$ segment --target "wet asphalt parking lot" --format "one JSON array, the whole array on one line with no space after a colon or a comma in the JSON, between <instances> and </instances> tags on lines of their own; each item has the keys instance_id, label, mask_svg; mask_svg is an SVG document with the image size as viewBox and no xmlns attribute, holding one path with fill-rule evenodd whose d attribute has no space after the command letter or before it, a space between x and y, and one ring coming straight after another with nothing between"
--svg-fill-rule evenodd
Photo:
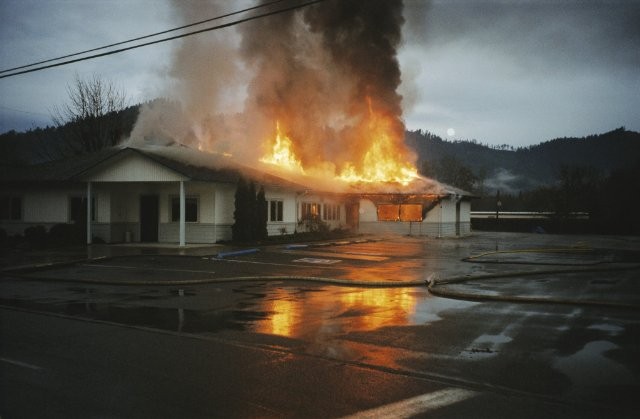
<instances>
[{"instance_id":1,"label":"wet asphalt parking lot","mask_svg":"<svg viewBox=\"0 0 640 419\"><path fill-rule=\"evenodd\" d=\"M245 251L202 249L184 256L160 254L125 255L24 272L4 272L0 285L2 340L0 359L2 386L1 417L63 417L339 417L347 415L457 417L635 417L635 398L640 386L640 288L638 284L639 238L488 233L461 239L431 239L408 237L370 237L310 246L268 246Z\"/></svg>"}]
</instances>

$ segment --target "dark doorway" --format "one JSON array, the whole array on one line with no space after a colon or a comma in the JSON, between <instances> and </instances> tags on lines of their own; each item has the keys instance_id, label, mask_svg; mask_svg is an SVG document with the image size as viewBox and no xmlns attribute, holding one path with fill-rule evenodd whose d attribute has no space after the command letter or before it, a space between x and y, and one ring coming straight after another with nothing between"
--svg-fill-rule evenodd
<instances>
[{"instance_id":1,"label":"dark doorway","mask_svg":"<svg viewBox=\"0 0 640 419\"><path fill-rule=\"evenodd\" d=\"M345 205L346 209L346 223L349 228L353 230L357 231L359 224L359 203L358 202L354 203L349 203Z\"/></svg>"},{"instance_id":2,"label":"dark doorway","mask_svg":"<svg viewBox=\"0 0 640 419\"><path fill-rule=\"evenodd\" d=\"M140 242L158 242L159 209L159 199L157 195L142 195L140 198Z\"/></svg>"}]
</instances>

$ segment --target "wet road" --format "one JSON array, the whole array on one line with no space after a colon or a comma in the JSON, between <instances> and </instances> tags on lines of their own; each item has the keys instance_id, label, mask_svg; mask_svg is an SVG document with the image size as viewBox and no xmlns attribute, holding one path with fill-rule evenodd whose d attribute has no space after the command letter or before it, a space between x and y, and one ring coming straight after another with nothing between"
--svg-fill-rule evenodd
<instances>
[{"instance_id":1,"label":"wet road","mask_svg":"<svg viewBox=\"0 0 640 419\"><path fill-rule=\"evenodd\" d=\"M446 285L451 289L480 294L561 296L576 300L571 304L525 304L508 301L467 301L432 296L426 286L371 288L274 279L279 276L304 276L364 281L371 280L410 281L553 267L628 266L635 261L636 242L627 239L521 235L504 236L483 235L465 240L438 240L399 238L307 248L273 247L220 260L207 255L185 258L163 256L123 257L28 273L31 279L6 277L0 282L2 338L0 361L3 392L2 417L40 417L45 408L49 417L257 417L338 417L376 409L374 416L485 417L633 417L640 383L640 309L583 304L579 301L624 302L632 308L640 299L636 270L545 274L529 277L487 279ZM560 246L583 249L575 252L501 252L505 250L556 249ZM192 285L155 285L164 278L207 281ZM267 279L242 282L214 282L223 278L263 276ZM63 278L100 280L106 284L59 281ZM132 278L148 281L154 285L122 285ZM474 262L460 261L474 254Z\"/></svg>"}]
</instances>

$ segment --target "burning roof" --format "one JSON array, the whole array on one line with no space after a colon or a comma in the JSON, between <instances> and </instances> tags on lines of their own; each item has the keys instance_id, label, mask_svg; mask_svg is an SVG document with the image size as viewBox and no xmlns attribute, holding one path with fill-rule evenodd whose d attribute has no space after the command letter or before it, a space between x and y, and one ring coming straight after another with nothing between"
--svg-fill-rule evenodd
<instances>
[{"instance_id":1,"label":"burning roof","mask_svg":"<svg viewBox=\"0 0 640 419\"><path fill-rule=\"evenodd\" d=\"M402 79L396 51L401 42L402 0L377 0L355 1L328 0L294 12L281 14L244 24L237 33L186 39L176 53L171 68L174 102L144 108L132 134L133 143L163 137L203 150L221 154L232 154L236 160L287 178L300 179L326 190L343 191L353 188L387 189L396 183L411 189L434 188L418 178L415 154L405 145L401 98L397 91ZM176 13L188 22L198 15L215 13L215 3L200 2L186 6L175 1ZM217 60L210 60L211 53L216 54Z\"/></svg>"}]
</instances>

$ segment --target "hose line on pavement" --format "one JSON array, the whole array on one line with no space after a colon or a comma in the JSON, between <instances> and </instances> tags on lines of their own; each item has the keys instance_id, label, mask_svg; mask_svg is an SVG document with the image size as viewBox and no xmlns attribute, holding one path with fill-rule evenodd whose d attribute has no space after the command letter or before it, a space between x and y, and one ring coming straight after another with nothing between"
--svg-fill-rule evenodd
<instances>
[{"instance_id":1,"label":"hose line on pavement","mask_svg":"<svg viewBox=\"0 0 640 419\"><path fill-rule=\"evenodd\" d=\"M569 299L560 298L477 294L443 289L442 285L480 280L554 274L586 273L635 270L640 269L640 265L606 266L579 268L531 270L524 270L475 275L468 275L445 278L430 278L426 280L397 280L361 281L335 278L279 275L271 276L251 276L181 280L113 280L82 278L33 277L27 274L37 271L76 264L81 261L52 263L13 269L4 269L2 273L8 273L15 277L32 280L88 283L93 284L125 285L159 286L175 286L198 285L235 282L258 282L299 281L349 287L376 288L396 288L425 286L432 295L447 298L476 301L488 301L522 303L557 304L580 305L623 308L640 310L640 305L608 301ZM111 258L101 257L101 261Z\"/></svg>"}]
</instances>

